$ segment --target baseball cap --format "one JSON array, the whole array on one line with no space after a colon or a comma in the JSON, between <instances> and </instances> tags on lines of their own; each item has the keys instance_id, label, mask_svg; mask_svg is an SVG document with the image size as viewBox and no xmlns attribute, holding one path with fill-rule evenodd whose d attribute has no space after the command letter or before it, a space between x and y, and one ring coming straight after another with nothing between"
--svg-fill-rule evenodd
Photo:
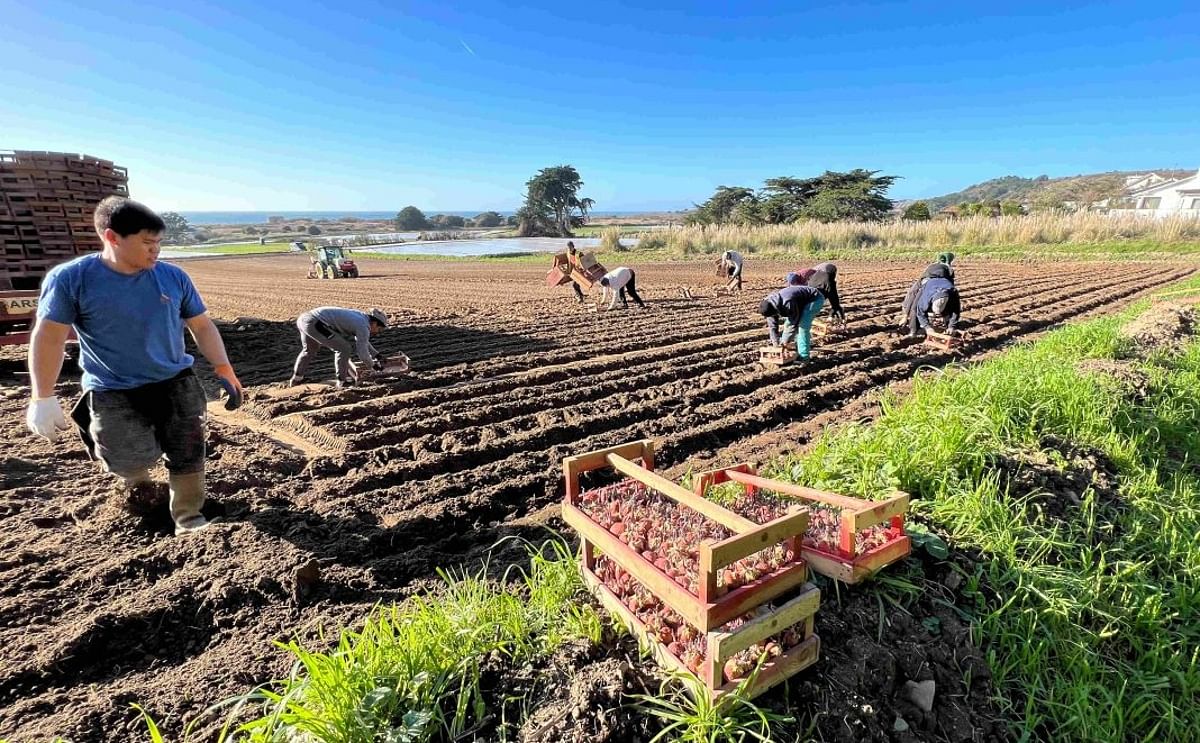
<instances>
[{"instance_id":1,"label":"baseball cap","mask_svg":"<svg viewBox=\"0 0 1200 743\"><path fill-rule=\"evenodd\" d=\"M378 308L372 308L367 314L369 318L374 320L385 327L388 325L388 316L384 311Z\"/></svg>"}]
</instances>

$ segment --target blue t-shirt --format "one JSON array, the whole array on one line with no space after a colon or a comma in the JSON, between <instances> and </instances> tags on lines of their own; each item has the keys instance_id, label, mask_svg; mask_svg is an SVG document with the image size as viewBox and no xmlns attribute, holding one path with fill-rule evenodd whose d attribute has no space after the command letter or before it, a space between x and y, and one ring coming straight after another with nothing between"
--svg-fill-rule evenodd
<instances>
[{"instance_id":1,"label":"blue t-shirt","mask_svg":"<svg viewBox=\"0 0 1200 743\"><path fill-rule=\"evenodd\" d=\"M157 262L152 268L130 275L119 273L105 264L98 254L89 254L56 267L44 278L37 313L37 317L73 326L80 343L83 389L93 391L129 389L171 378L193 365L194 358L184 351L184 320L203 314L206 309L190 278L182 269L169 263Z\"/></svg>"}]
</instances>

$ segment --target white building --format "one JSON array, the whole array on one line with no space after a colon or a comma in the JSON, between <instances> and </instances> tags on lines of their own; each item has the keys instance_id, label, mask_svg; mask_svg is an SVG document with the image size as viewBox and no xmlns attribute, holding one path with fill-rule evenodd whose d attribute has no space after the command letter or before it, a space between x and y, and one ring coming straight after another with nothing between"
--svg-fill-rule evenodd
<instances>
[{"instance_id":1,"label":"white building","mask_svg":"<svg viewBox=\"0 0 1200 743\"><path fill-rule=\"evenodd\" d=\"M1127 193L1134 193L1168 182L1169 179L1157 173L1150 172L1148 173L1130 175L1125 177L1124 188Z\"/></svg>"},{"instance_id":2,"label":"white building","mask_svg":"<svg viewBox=\"0 0 1200 743\"><path fill-rule=\"evenodd\" d=\"M1110 214L1122 215L1133 214L1144 216L1164 217L1171 216L1187 216L1200 217L1200 171L1193 175L1182 179L1157 183L1134 190L1123 200L1127 206L1109 210Z\"/></svg>"}]
</instances>

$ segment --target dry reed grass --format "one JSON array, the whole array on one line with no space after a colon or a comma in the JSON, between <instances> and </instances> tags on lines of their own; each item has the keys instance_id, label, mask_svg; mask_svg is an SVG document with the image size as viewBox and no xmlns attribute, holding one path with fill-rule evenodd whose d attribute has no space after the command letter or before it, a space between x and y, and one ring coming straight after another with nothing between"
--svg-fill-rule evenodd
<instances>
[{"instance_id":1,"label":"dry reed grass","mask_svg":"<svg viewBox=\"0 0 1200 743\"><path fill-rule=\"evenodd\" d=\"M679 255L707 254L730 250L761 254L784 253L834 254L870 251L902 254L911 250L984 248L978 252L1005 253L1004 249L1034 246L1059 246L1061 254L1101 252L1093 248L1103 246L1113 253L1197 252L1200 248L1200 219L1189 217L1150 218L1135 216L1112 216L1096 213L1078 213L997 217L977 216L960 219L926 221L803 223L763 226L687 226L640 234L640 249L664 249ZM1167 246L1183 246L1171 251Z\"/></svg>"}]
</instances>

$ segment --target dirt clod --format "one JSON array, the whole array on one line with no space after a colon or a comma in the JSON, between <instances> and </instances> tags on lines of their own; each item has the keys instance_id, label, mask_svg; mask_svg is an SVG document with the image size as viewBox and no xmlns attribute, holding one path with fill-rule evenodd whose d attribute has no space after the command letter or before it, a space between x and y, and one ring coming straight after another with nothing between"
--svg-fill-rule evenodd
<instances>
[{"instance_id":1,"label":"dirt clod","mask_svg":"<svg viewBox=\"0 0 1200 743\"><path fill-rule=\"evenodd\" d=\"M908 699L924 712L931 712L934 704L936 689L936 682L933 680L928 680L916 682L910 680L905 682L905 691Z\"/></svg>"},{"instance_id":2,"label":"dirt clod","mask_svg":"<svg viewBox=\"0 0 1200 743\"><path fill-rule=\"evenodd\" d=\"M1112 381L1122 396L1131 401L1138 402L1144 400L1150 392L1150 379L1148 375L1131 361L1099 359L1087 359L1076 364L1075 369L1083 374L1098 376Z\"/></svg>"},{"instance_id":3,"label":"dirt clod","mask_svg":"<svg viewBox=\"0 0 1200 743\"><path fill-rule=\"evenodd\" d=\"M144 482L128 488L120 484L113 487L113 505L133 515L140 516L148 516L163 508L169 501L169 492L166 484L158 482Z\"/></svg>"},{"instance_id":4,"label":"dirt clod","mask_svg":"<svg viewBox=\"0 0 1200 743\"><path fill-rule=\"evenodd\" d=\"M320 566L316 559L310 559L294 570L292 575L293 583L293 598L297 601L307 596L320 581Z\"/></svg>"},{"instance_id":5,"label":"dirt clod","mask_svg":"<svg viewBox=\"0 0 1200 743\"><path fill-rule=\"evenodd\" d=\"M1195 333L1196 309L1185 304L1170 302L1159 302L1120 329L1120 335L1132 342L1135 354L1142 356L1175 348L1185 339Z\"/></svg>"}]
</instances>

